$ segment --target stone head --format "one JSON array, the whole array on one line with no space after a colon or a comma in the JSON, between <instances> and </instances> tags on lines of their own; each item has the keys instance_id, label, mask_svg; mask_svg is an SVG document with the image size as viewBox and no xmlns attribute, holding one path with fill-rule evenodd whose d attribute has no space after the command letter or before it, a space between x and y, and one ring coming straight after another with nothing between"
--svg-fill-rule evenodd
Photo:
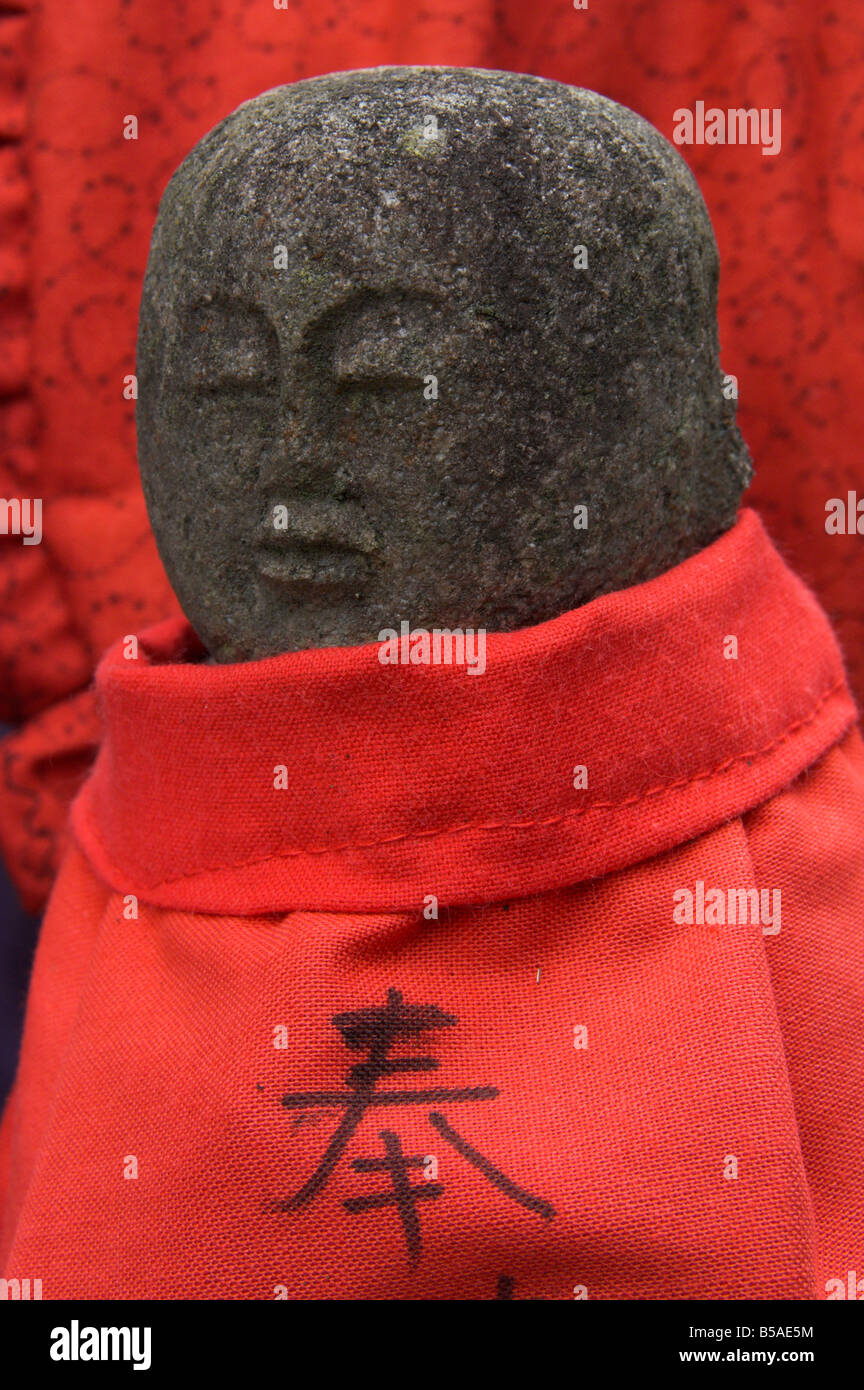
<instances>
[{"instance_id":1,"label":"stone head","mask_svg":"<svg viewBox=\"0 0 864 1390\"><path fill-rule=\"evenodd\" d=\"M138 351L138 443L143 485L160 553L183 609L216 661L248 660L303 647L371 642L385 626L470 626L503 631L543 621L605 592L652 577L710 542L732 524L750 469L719 366L716 320L718 258L709 218L695 182L677 152L643 118L597 94L527 75L446 68L383 68L321 77L275 89L242 105L201 140L173 176L161 201L142 294Z\"/></svg>"}]
</instances>

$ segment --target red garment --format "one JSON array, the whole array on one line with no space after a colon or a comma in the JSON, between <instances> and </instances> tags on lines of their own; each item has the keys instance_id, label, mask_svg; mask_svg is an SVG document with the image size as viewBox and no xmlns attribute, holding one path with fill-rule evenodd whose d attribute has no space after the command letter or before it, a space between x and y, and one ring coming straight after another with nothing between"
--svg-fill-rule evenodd
<instances>
[{"instance_id":1,"label":"red garment","mask_svg":"<svg viewBox=\"0 0 864 1390\"><path fill-rule=\"evenodd\" d=\"M382 666L377 646L300 652L231 667L205 665L189 627L172 619L144 635L137 661L112 648L97 675L106 732L94 771L73 807L74 838L49 904L32 985L21 1066L2 1129L3 1274L43 1279L44 1297L823 1298L864 1264L861 1168L864 754L834 637L817 603L774 551L754 513L743 512L733 532L671 572L529 630L489 636L483 676L457 666ZM755 888L759 919L741 921L743 899ZM680 916L689 892L696 920Z\"/></svg>"},{"instance_id":2,"label":"red garment","mask_svg":"<svg viewBox=\"0 0 864 1390\"><path fill-rule=\"evenodd\" d=\"M832 613L860 698L864 689L861 537L825 533L826 503L853 490L864 497L861 463L862 248L864 119L864 5L755 0L735 7L712 0L618 0L576 11L566 0L538 5L519 0L443 0L412 7L399 0L296 0L279 10L268 0L221 0L218 5L119 0L0 1L0 497L44 498L44 541L30 548L0 535L0 719L17 723L85 688L106 645L176 611L156 552L135 468L134 402L129 393L141 282L157 205L170 174L204 133L242 102L278 84L336 70L384 64L445 64L524 71L597 90L641 113L671 140L679 108L693 110L697 99L725 108L782 109L782 151L768 158L753 145L681 145L709 206L721 254L719 317L724 369L740 382L740 425L758 464L752 497L780 544ZM41 908L54 871L68 802L65 718L0 751L0 848L29 908ZM123 139L124 120L138 116L138 140ZM78 755L82 766L90 747L85 726Z\"/></svg>"}]
</instances>

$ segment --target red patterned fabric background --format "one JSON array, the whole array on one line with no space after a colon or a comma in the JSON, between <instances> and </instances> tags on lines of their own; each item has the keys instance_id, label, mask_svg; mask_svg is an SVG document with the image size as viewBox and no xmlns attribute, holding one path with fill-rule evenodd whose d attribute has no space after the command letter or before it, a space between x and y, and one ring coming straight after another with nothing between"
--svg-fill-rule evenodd
<instances>
[{"instance_id":1,"label":"red patterned fabric background","mask_svg":"<svg viewBox=\"0 0 864 1390\"><path fill-rule=\"evenodd\" d=\"M749 497L790 563L817 591L837 628L859 696L864 690L861 537L826 534L826 501L864 487L858 428L864 321L861 226L864 219L864 7L856 0L804 7L792 0L761 0L733 5L717 0L592 0L581 10L568 1L429 0L415 7L393 0L348 5L306 0L149 0L0 0L0 397L3 437L0 496L44 498L43 543L33 547L0 535L0 718L24 726L4 740L0 787L0 841L26 904L38 908L50 885L69 796L89 763L97 734L88 686L97 657L110 641L176 610L147 523L135 465L134 402L123 398L124 375L133 372L138 298L157 202L171 172L200 136L239 103L268 87L329 71L387 63L446 64L522 70L598 90L638 111L671 139L676 109L696 105L782 109L782 152L771 158L752 145L683 147L709 206L721 252L720 321L724 368L740 381L740 422L758 470ZM124 116L138 116L139 139L123 139Z\"/></svg>"}]
</instances>

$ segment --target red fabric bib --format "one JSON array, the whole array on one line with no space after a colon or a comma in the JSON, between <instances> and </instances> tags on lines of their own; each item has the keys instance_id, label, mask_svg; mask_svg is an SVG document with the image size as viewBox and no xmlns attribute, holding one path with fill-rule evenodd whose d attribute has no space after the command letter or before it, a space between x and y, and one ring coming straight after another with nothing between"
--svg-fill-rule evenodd
<instances>
[{"instance_id":1,"label":"red fabric bib","mask_svg":"<svg viewBox=\"0 0 864 1390\"><path fill-rule=\"evenodd\" d=\"M97 679L107 733L102 753L72 815L78 840L108 884L161 905L239 913L300 909L411 911L432 891L447 904L478 903L548 890L610 872L672 847L763 801L822 754L855 719L838 650L820 607L783 565L753 512L744 511L736 528L709 549L649 584L614 593L539 627L487 637L487 671L471 677L464 666L381 665L377 646L312 650L229 667L187 663L202 650L185 622L171 619L144 636L138 661L127 660L119 643L104 660ZM726 637L737 638L738 660L723 657ZM587 788L573 789L576 766L587 769ZM277 767L287 768L287 789L274 790Z\"/></svg>"},{"instance_id":2,"label":"red fabric bib","mask_svg":"<svg viewBox=\"0 0 864 1390\"><path fill-rule=\"evenodd\" d=\"M826 1297L864 1263L860 1169L864 764L839 654L823 612L777 556L754 513L743 512L733 532L668 574L526 631L488 636L483 675L455 666L381 665L377 646L302 652L239 666L207 666L187 624L173 620L143 635L136 660L113 648L97 675L105 732L96 767L73 808L74 840L51 899L34 974L19 1078L3 1123L4 1274L43 1279L44 1297L461 1298Z\"/></svg>"}]
</instances>

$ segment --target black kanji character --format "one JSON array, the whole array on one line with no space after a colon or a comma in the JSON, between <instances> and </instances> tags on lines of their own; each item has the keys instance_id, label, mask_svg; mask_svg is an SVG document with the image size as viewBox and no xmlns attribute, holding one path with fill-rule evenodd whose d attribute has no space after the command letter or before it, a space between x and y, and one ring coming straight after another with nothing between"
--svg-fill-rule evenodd
<instances>
[{"instance_id":1,"label":"black kanji character","mask_svg":"<svg viewBox=\"0 0 864 1390\"><path fill-rule=\"evenodd\" d=\"M456 1024L459 1020L433 1005L406 1005L400 991L390 988L386 1004L339 1014L332 1019L350 1050L367 1054L364 1060L350 1067L346 1079L347 1091L290 1093L282 1097L282 1105L299 1112L320 1106L345 1110L316 1170L295 1196L278 1204L278 1210L295 1210L309 1203L326 1184L367 1111L374 1106L418 1105L496 1099L499 1089L489 1086L456 1088L430 1087L411 1090L378 1090L378 1083L385 1077L406 1072L430 1072L440 1067L432 1056L392 1057L390 1052L397 1042L415 1043L423 1034ZM352 1214L393 1206L402 1224L412 1268L420 1261L421 1233L417 1208L420 1201L434 1199L444 1192L439 1182L411 1185L408 1171L425 1165L425 1157L404 1155L398 1136L391 1130L381 1130L385 1158L356 1158L352 1166L356 1172L387 1172L392 1189L350 1198L342 1203ZM443 1138L507 1197L548 1220L556 1215L551 1204L519 1187L456 1131L438 1110L429 1110L429 1121Z\"/></svg>"}]
</instances>

